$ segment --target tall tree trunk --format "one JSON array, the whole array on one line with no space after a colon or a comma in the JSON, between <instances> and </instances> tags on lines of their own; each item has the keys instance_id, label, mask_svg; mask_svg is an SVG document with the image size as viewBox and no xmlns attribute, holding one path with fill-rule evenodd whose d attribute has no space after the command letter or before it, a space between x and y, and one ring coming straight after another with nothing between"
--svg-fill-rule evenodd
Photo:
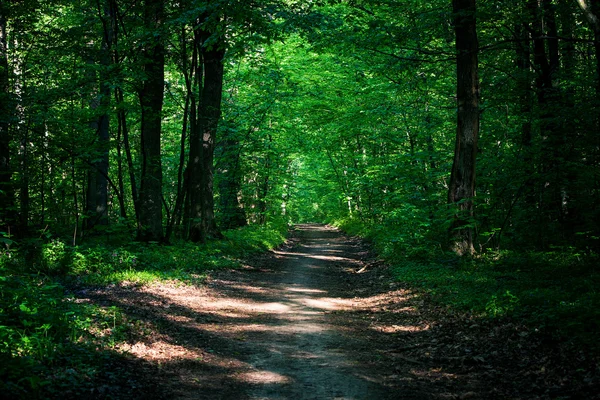
<instances>
[{"instance_id":1,"label":"tall tree trunk","mask_svg":"<svg viewBox=\"0 0 600 400\"><path fill-rule=\"evenodd\" d=\"M116 88L115 93L118 108L117 117L119 122L119 126L122 134L123 146L125 153L130 184L132 199L134 207L134 212L136 221L139 221L139 196L135 174L131 146L129 138L129 132L127 122L127 117L124 108L125 105L123 92L120 88Z\"/></svg>"},{"instance_id":2,"label":"tall tree trunk","mask_svg":"<svg viewBox=\"0 0 600 400\"><path fill-rule=\"evenodd\" d=\"M210 238L222 236L217 227L214 210L214 180L213 176L216 133L221 113L221 105L224 69L223 60L225 52L221 47L222 43L218 41L207 48L207 39L211 37L210 32L200 31L199 33L202 40L201 54L203 67L203 80L198 112L197 128L194 146L198 146L198 140L201 148L199 160L195 153L193 161L190 153L190 178L200 176L199 183L196 179L190 187L191 205L195 211L192 215L193 220L189 235L190 240L203 242Z\"/></svg>"},{"instance_id":3,"label":"tall tree trunk","mask_svg":"<svg viewBox=\"0 0 600 400\"><path fill-rule=\"evenodd\" d=\"M10 101L7 44L7 12L5 3L0 3L0 231L10 234L14 221L13 217L14 213L11 209L14 203L11 181L12 172L10 168L10 134L9 129L13 112L13 108Z\"/></svg>"},{"instance_id":4,"label":"tall tree trunk","mask_svg":"<svg viewBox=\"0 0 600 400\"><path fill-rule=\"evenodd\" d=\"M193 241L199 241L201 237L201 226L202 210L201 206L202 184L202 140L199 128L198 115L199 109L198 104L199 100L196 95L190 95L190 128L188 165L184 175L186 195L184 218L186 225L186 231L189 239ZM189 90L193 93L201 93L203 89L204 71L201 48L204 40L202 33L199 29L194 29L193 44L192 63L190 73L190 82L192 86Z\"/></svg>"},{"instance_id":5,"label":"tall tree trunk","mask_svg":"<svg viewBox=\"0 0 600 400\"><path fill-rule=\"evenodd\" d=\"M108 1L104 0L101 4L98 0L98 14L103 26L102 46L100 52L100 62L102 67L100 75L100 90L97 102L100 113L96 126L97 132L96 145L97 155L92 163L93 168L89 172L90 176L89 180L88 201L86 213L88 217L86 228L90 229L97 225L106 225L108 221L108 183L107 179L109 166L109 112L111 91L108 71L111 64L111 50L114 38L113 15L114 11Z\"/></svg>"},{"instance_id":6,"label":"tall tree trunk","mask_svg":"<svg viewBox=\"0 0 600 400\"><path fill-rule=\"evenodd\" d=\"M536 202L535 197L534 164L532 140L532 128L534 93L532 86L533 80L531 68L531 36L525 23L519 22L515 29L517 74L517 96L520 102L520 112L523 119L521 126L521 140L522 168L524 180L522 189L515 194L514 198L510 198L505 207L506 211L505 223L510 217L517 196L523 196L525 205L523 215L521 219L523 236L531 235L538 236L534 229L526 229L525 227L535 226ZM503 228L493 235L497 245L504 230Z\"/></svg>"},{"instance_id":7,"label":"tall tree trunk","mask_svg":"<svg viewBox=\"0 0 600 400\"><path fill-rule=\"evenodd\" d=\"M458 209L450 229L450 236L452 249L460 255L474 253L473 200L475 193L475 172L479 126L479 89L478 66L478 41L476 29L476 0L453 0L454 24L457 60L456 64L457 76L457 130L454 157L449 188L448 201Z\"/></svg>"},{"instance_id":8,"label":"tall tree trunk","mask_svg":"<svg viewBox=\"0 0 600 400\"><path fill-rule=\"evenodd\" d=\"M19 166L21 173L19 185L19 236L26 237L29 233L30 202L29 179L30 176L29 171L29 151L28 147L29 139L29 126L25 126L23 134L19 144Z\"/></svg>"},{"instance_id":9,"label":"tall tree trunk","mask_svg":"<svg viewBox=\"0 0 600 400\"><path fill-rule=\"evenodd\" d=\"M161 143L161 119L164 91L164 69L165 55L164 47L159 30L163 22L164 4L161 0L146 0L144 14L145 27L147 31L147 42L143 52L143 64L145 79L139 94L141 109L141 178L139 200L138 241L164 241L162 221L162 168L160 147Z\"/></svg>"},{"instance_id":10,"label":"tall tree trunk","mask_svg":"<svg viewBox=\"0 0 600 400\"><path fill-rule=\"evenodd\" d=\"M176 196L172 214L167 224L165 238L168 243L175 227L180 223L182 214L186 213L185 206L185 199L188 193L187 185L190 181L184 177L186 174L186 151L188 134L196 129L196 123L195 90L197 86L198 58L198 51L199 49L194 30L192 34L191 46L188 46L188 27L184 25L181 28L179 39L181 48L180 49L181 71L184 77L186 89L180 144L179 161L177 173L177 179ZM186 236L188 231L184 231ZM191 48L191 55L189 51Z\"/></svg>"}]
</instances>

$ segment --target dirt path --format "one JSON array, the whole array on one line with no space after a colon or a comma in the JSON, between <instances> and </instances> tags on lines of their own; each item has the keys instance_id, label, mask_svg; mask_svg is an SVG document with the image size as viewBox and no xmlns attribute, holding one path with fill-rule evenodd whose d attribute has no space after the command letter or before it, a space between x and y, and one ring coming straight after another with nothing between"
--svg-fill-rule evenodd
<instances>
[{"instance_id":1,"label":"dirt path","mask_svg":"<svg viewBox=\"0 0 600 400\"><path fill-rule=\"evenodd\" d=\"M144 398L187 399L353 399L440 399L569 398L569 388L560 387L560 379L549 380L539 369L551 364L555 351L532 343L525 328L514 325L492 326L463 317L457 318L428 304L426 300L391 282L359 240L345 237L335 229L319 225L300 225L287 246L253 260L244 269L217 273L202 287L159 285L139 288L117 287L85 291L87 300L122 307L140 335L122 348L132 356L130 368L139 379L137 385L154 388L144 392ZM524 367L516 369L517 361Z\"/></svg>"}]
</instances>

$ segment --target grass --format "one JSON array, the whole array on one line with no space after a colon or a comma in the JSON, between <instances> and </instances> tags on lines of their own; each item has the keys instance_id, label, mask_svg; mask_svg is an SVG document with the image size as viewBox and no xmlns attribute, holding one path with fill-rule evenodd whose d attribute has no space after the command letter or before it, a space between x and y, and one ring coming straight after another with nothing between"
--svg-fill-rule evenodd
<instances>
[{"instance_id":1,"label":"grass","mask_svg":"<svg viewBox=\"0 0 600 400\"><path fill-rule=\"evenodd\" d=\"M91 285L98 286L123 283L149 284L155 282L167 281L185 284L200 284L212 270L240 267L242 258L274 247L284 242L287 226L256 227L250 226L237 230L225 232L225 239L200 245L182 242L169 246L154 244L127 243L117 246L100 243L72 247L59 240L32 240L20 244L19 248L6 251L0 255L0 393L8 398L25 399L60 397L66 389L71 393L87 393L106 372L104 367L106 360L121 357L111 349L128 337L136 321L130 321L118 307L80 304L66 294L65 284Z\"/></svg>"},{"instance_id":2,"label":"grass","mask_svg":"<svg viewBox=\"0 0 600 400\"><path fill-rule=\"evenodd\" d=\"M452 253L443 251L438 243L423 236L418 240L410 241L397 240L403 234L389 227L366 226L353 221L339 224L343 230L370 238L382 256L389 262L396 280L406 283L430 295L435 302L457 311L470 313L476 317L494 319L518 319L541 332L558 340L574 341L599 351L600 315L600 256L593 252L580 252L573 248L558 248L543 252L506 250L502 251L490 251L471 257L458 257Z\"/></svg>"}]
</instances>

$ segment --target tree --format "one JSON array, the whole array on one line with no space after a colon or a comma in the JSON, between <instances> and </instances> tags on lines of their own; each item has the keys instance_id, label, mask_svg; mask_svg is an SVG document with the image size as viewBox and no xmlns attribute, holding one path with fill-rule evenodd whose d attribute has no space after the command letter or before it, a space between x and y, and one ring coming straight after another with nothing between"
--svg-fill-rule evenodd
<instances>
[{"instance_id":1,"label":"tree","mask_svg":"<svg viewBox=\"0 0 600 400\"><path fill-rule=\"evenodd\" d=\"M9 88L9 70L7 48L7 16L8 8L4 2L0 4L0 229L10 234L11 226L13 222L12 214L13 198L11 180L12 173L10 166L10 132L9 132L12 110Z\"/></svg>"},{"instance_id":2,"label":"tree","mask_svg":"<svg viewBox=\"0 0 600 400\"><path fill-rule=\"evenodd\" d=\"M210 16L205 15L200 18L200 27L194 31L196 43L198 47L199 66L201 73L195 77L199 80L200 94L197 109L197 115L190 139L190 152L188 168L190 183L189 190L192 222L190 226L189 237L193 242L204 241L212 237L219 237L220 233L217 227L214 212L213 175L216 134L221 113L221 105L224 71L223 60L225 52L223 39L216 33L212 33L203 25Z\"/></svg>"},{"instance_id":3,"label":"tree","mask_svg":"<svg viewBox=\"0 0 600 400\"><path fill-rule=\"evenodd\" d=\"M145 76L139 94L141 113L141 179L139 195L139 203L138 240L163 242L162 209L162 173L161 150L161 116L164 92L164 76L165 54L163 33L161 32L164 15L164 3L159 0L146 0L144 4L144 13L145 41L142 56L142 63Z\"/></svg>"},{"instance_id":4,"label":"tree","mask_svg":"<svg viewBox=\"0 0 600 400\"><path fill-rule=\"evenodd\" d=\"M109 111L111 92L108 70L112 62L111 50L114 38L114 14L116 10L108 0L97 1L97 10L102 26L102 40L99 55L101 67L100 78L100 91L94 102L94 108L99 109L100 114L94 124L97 135L96 147L98 154L93 154L90 171L88 172L87 217L87 228L91 230L96 224L104 225L108 224L108 183L109 161L109 130L110 118Z\"/></svg>"},{"instance_id":5,"label":"tree","mask_svg":"<svg viewBox=\"0 0 600 400\"><path fill-rule=\"evenodd\" d=\"M457 129L455 145L454 158L449 186L448 199L449 203L457 208L457 213L450 228L452 247L459 254L472 254L474 250L474 241L473 200L475 196L475 171L477 152L477 145L479 130L479 89L478 66L478 41L476 27L476 0L453 0L454 25L456 49L456 67Z\"/></svg>"}]
</instances>

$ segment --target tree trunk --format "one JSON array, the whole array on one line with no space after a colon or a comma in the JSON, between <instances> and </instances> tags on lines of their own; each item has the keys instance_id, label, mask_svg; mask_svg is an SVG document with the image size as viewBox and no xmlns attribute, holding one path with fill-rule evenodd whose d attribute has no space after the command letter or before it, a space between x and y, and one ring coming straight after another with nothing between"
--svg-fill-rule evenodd
<instances>
[{"instance_id":1,"label":"tree trunk","mask_svg":"<svg viewBox=\"0 0 600 400\"><path fill-rule=\"evenodd\" d=\"M100 90L97 102L100 113L96 125L97 131L96 154L92 163L93 167L90 172L90 183L86 213L88 217L87 228L91 229L96 225L106 225L108 221L108 183L107 178L109 166L109 126L110 86L108 70L111 64L111 51L114 35L112 9L106 0L100 5L98 10L103 26L103 32L102 47L100 51L100 61L102 68L100 75Z\"/></svg>"},{"instance_id":2,"label":"tree trunk","mask_svg":"<svg viewBox=\"0 0 600 400\"><path fill-rule=\"evenodd\" d=\"M158 31L163 21L164 3L159 0L146 0L144 14L145 27L147 31L147 42L143 54L143 67L145 74L145 80L139 93L141 109L141 177L139 201L138 240L162 242L164 239L162 221L162 170L160 144L161 146L161 119L164 91L164 68L165 54L161 36Z\"/></svg>"},{"instance_id":3,"label":"tree trunk","mask_svg":"<svg viewBox=\"0 0 600 400\"><path fill-rule=\"evenodd\" d=\"M202 140L199 129L198 116L199 109L198 105L199 99L194 95L190 95L190 127L188 164L184 176L186 195L184 206L184 220L186 224L186 232L189 239L193 241L199 241L201 236L200 232L201 228L200 220L202 216L201 202L202 186ZM196 28L194 31L193 43L192 62L190 73L190 91L193 93L201 93L203 88L204 70L201 48L203 41L202 32Z\"/></svg>"},{"instance_id":4,"label":"tree trunk","mask_svg":"<svg viewBox=\"0 0 600 400\"><path fill-rule=\"evenodd\" d=\"M7 23L6 6L0 2L0 231L10 234L14 220L12 208L14 202L13 195L13 189L11 183L12 172L10 168L10 134L9 129L13 110L10 99L9 85L7 43Z\"/></svg>"},{"instance_id":5,"label":"tree trunk","mask_svg":"<svg viewBox=\"0 0 600 400\"><path fill-rule=\"evenodd\" d=\"M450 229L451 245L454 251L461 255L474 253L474 242L473 199L475 195L475 172L479 126L479 89L478 66L478 41L476 29L476 0L453 0L454 28L456 37L457 69L457 130L454 157L452 168L448 197L449 203L458 209Z\"/></svg>"},{"instance_id":6,"label":"tree trunk","mask_svg":"<svg viewBox=\"0 0 600 400\"><path fill-rule=\"evenodd\" d=\"M203 242L210 238L222 236L217 226L214 211L214 185L213 170L216 133L221 113L221 105L224 69L223 62L225 51L218 46L223 44L218 41L208 48L206 41L211 35L208 31L200 31L201 45L201 53L203 68L203 81L200 100L198 107L198 117L196 134L193 139L196 143L190 145L201 147L199 156L195 151L193 160L190 149L190 178L194 179L190 188L192 214L193 222L191 226L189 236L190 240Z\"/></svg>"}]
</instances>

